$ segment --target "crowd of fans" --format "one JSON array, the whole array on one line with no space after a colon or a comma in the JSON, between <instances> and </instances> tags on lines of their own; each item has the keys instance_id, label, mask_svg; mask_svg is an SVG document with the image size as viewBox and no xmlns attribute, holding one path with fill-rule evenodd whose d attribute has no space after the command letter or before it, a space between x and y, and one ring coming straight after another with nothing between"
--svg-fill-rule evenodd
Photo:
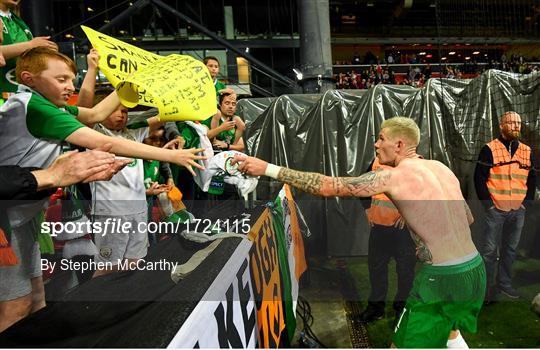
<instances>
[{"instance_id":1,"label":"crowd of fans","mask_svg":"<svg viewBox=\"0 0 540 350\"><path fill-rule=\"evenodd\" d=\"M216 100L211 101L213 107L218 104L219 111L201 123L177 122L165 123L154 117L128 125L128 109L121 105L116 92L101 97L94 92L99 66L99 53L92 49L87 58L88 68L78 96L77 106L67 104L75 90L73 83L77 70L73 60L58 52L58 46L48 37L33 37L26 25L13 11L18 2L0 0L0 91L5 100L0 108L0 200L23 199L35 201L30 208L15 203L0 207L0 333L21 319L46 306L41 264L42 253L52 259L58 259L59 249L65 258L67 244L86 239L88 249L75 255L93 256L93 260L105 264L94 271L93 277L120 271L119 261L138 262L146 257L148 246L160 239L136 224L169 220L182 221L187 209L196 213L195 200L212 198L206 192L221 199L240 199L235 191L228 191L224 183L224 173L209 165L205 170L196 160L206 161L212 166L227 159L213 157L214 152L244 151L243 133L246 125L236 114L236 94L217 79L220 67L218 59L210 56L203 60L215 86ZM401 55L398 61L410 64L408 72L396 74L391 63L397 62L391 54L381 64L372 53L365 58L369 68L337 74L337 88L367 89L377 84L402 84L422 87L433 74L430 64L421 65L418 55ZM493 60L483 66L473 62L458 66L444 66L443 77L461 79L466 74L479 74L481 70L494 68L527 74L538 69L525 61L522 56L512 55L509 60L503 55L500 62ZM81 236L67 236L53 243L49 236L38 228L38 222L70 222L86 223L91 214L93 222L104 223L103 235L92 232L80 232ZM120 227L105 224L117 220L134 224L139 230L128 236ZM234 183L240 192L254 187L243 176ZM74 198L85 199L92 208L75 207ZM193 168L205 171L206 182L202 185L194 177L200 178ZM361 64L359 57L354 56L354 64ZM55 212L48 209L65 205ZM15 75L17 83L6 77ZM167 204L171 212L165 215Z\"/></svg>"},{"instance_id":2,"label":"crowd of fans","mask_svg":"<svg viewBox=\"0 0 540 350\"><path fill-rule=\"evenodd\" d=\"M337 89L368 89L372 86L380 83L385 84L407 85L417 87L423 87L426 81L432 77L440 77L452 79L458 79L473 78L480 75L486 70L495 69L514 73L525 74L529 74L540 70L538 66L525 59L522 55L513 54L508 58L504 53L498 60L492 59L486 62L480 62L468 59L459 64L447 64L442 66L442 71L434 74L430 63L418 65L420 56L412 54L399 56L400 61L396 62L391 53L386 59L384 63L378 62L378 58L368 52L364 61L360 60L359 56L355 55L352 61L338 61L335 63L339 65L350 64L371 64L368 68L353 69L346 72L340 72L334 76ZM393 68L393 63L409 64L408 69L404 72L395 72ZM533 57L532 61L536 61Z\"/></svg>"},{"instance_id":3,"label":"crowd of fans","mask_svg":"<svg viewBox=\"0 0 540 350\"><path fill-rule=\"evenodd\" d=\"M431 78L432 72L431 67L429 64L423 67L416 66L416 67L411 66L405 76L402 74L396 74L390 65L382 66L378 64L376 65L372 65L368 68L357 72L353 70L344 73L340 73L335 76L336 84L336 89L368 89L371 87L380 83L385 84L408 85L418 87L422 87L427 79Z\"/></svg>"},{"instance_id":4,"label":"crowd of fans","mask_svg":"<svg viewBox=\"0 0 540 350\"><path fill-rule=\"evenodd\" d=\"M486 65L479 66L477 62L473 61L467 65L473 72L477 72L480 74L485 70L492 69L496 69L509 72L523 74L529 74L539 70L538 66L529 62L537 62L538 60L535 56L529 60L525 59L523 55L512 54L509 58L504 54L498 60L491 59Z\"/></svg>"},{"instance_id":5,"label":"crowd of fans","mask_svg":"<svg viewBox=\"0 0 540 350\"><path fill-rule=\"evenodd\" d=\"M0 0L0 90L3 98L0 103L0 233L0 333L22 318L45 307L44 280L55 277L54 268L43 269L43 260L50 261L70 260L76 256L90 256L96 265L88 278L135 268L146 256L150 245L159 239L143 225L153 221L184 222L195 213L195 199L201 199L206 203L220 199L239 199L236 189L242 186L243 177L235 182L234 191L227 191L223 176L216 175L224 165L219 163L226 151L243 151L244 122L236 114L236 94L217 79L220 66L217 58L209 56L203 60L215 87L216 99L210 102L213 110L218 105L220 110L201 123L181 122L164 122L155 116L128 124L128 109L121 105L116 90L107 95L99 95L95 87L99 66L99 53L93 48L87 56L88 69L74 105L70 104L75 91L73 81L78 70L72 59L58 51L58 45L48 37L33 37L28 27L16 13L17 1ZM53 235L41 224L72 223ZM88 223L103 223L101 232L88 228ZM128 222L133 231L120 229ZM11 199L30 201L23 205ZM79 284L87 280L78 275ZM247 192L252 185L242 187ZM157 111L146 111L155 115Z\"/></svg>"}]
</instances>

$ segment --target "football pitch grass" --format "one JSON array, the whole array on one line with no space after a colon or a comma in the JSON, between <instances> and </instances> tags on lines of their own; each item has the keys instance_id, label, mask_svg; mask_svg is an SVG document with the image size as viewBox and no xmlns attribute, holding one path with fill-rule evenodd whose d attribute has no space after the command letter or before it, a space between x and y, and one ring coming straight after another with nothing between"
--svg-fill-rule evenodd
<instances>
[{"instance_id":1,"label":"football pitch grass","mask_svg":"<svg viewBox=\"0 0 540 350\"><path fill-rule=\"evenodd\" d=\"M540 259L518 258L514 264L514 284L522 296L518 299L511 299L502 295L498 295L498 301L482 308L478 323L478 332L474 334L462 333L470 348L540 348L540 317L531 310L531 302L535 295L540 292ZM393 329L394 314L390 302L387 306L387 317L383 319L370 324L366 327L371 347L388 347ZM361 300L366 300L369 292L369 282L366 258L350 258L347 264L353 278ZM395 266L392 262L389 268L389 297L393 297L396 289L396 281Z\"/></svg>"},{"instance_id":2,"label":"football pitch grass","mask_svg":"<svg viewBox=\"0 0 540 350\"><path fill-rule=\"evenodd\" d=\"M361 311L366 307L370 288L367 261L367 257L351 257L347 258L321 258L309 259L311 284L304 290L301 286L300 291L312 305L312 312L315 320L312 330L327 347L349 347L355 342L350 337L351 323L344 309L345 299L351 299L350 294L347 298L339 291L343 289L343 270L350 281L346 283L354 287L354 300ZM531 302L535 295L540 293L540 259L518 257L514 265L514 285L522 296L518 299L511 299L499 294L497 302L482 308L479 318L477 334L462 333L470 348L540 348L540 317L531 310ZM395 294L397 281L394 262L389 263L389 287L385 318L368 324L365 328L361 327L360 332L367 332L369 346L375 348L386 348L390 345L395 314L392 308L392 299ZM343 298L340 303L339 298Z\"/></svg>"}]
</instances>

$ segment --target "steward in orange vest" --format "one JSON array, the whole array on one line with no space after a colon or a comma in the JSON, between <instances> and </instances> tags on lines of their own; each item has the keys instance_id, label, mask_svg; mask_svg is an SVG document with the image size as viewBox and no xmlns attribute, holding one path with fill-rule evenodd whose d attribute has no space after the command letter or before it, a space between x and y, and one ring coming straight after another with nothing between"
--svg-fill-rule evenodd
<instances>
[{"instance_id":1,"label":"steward in orange vest","mask_svg":"<svg viewBox=\"0 0 540 350\"><path fill-rule=\"evenodd\" d=\"M404 222L398 210L387 196L382 193L363 200L362 204L366 210L366 214L371 227L369 238L368 257L368 266L371 291L368 298L368 304L359 317L362 322L368 323L381 318L385 316L385 307L388 291L388 266L391 258L395 259L398 284L398 286L393 302L396 318L401 314L413 283L416 260L416 254L415 245L408 230L404 226ZM369 170L374 171L378 169L388 167L379 163L376 157Z\"/></svg>"},{"instance_id":2,"label":"steward in orange vest","mask_svg":"<svg viewBox=\"0 0 540 350\"><path fill-rule=\"evenodd\" d=\"M501 136L493 140L483 147L480 153L475 173L475 186L478 197L482 202L486 208L495 207L502 211L518 210L525 200L532 201L534 198L536 173L532 169L534 166L534 159L530 147L516 140L510 141Z\"/></svg>"},{"instance_id":3,"label":"steward in orange vest","mask_svg":"<svg viewBox=\"0 0 540 350\"><path fill-rule=\"evenodd\" d=\"M492 200L497 208L504 211L515 210L519 208L525 198L527 191L527 180L531 165L530 157L531 153L531 148L516 140L518 145L513 157L508 150L500 140L496 139L487 144L492 153L494 165L490 170L487 186Z\"/></svg>"},{"instance_id":4,"label":"steward in orange vest","mask_svg":"<svg viewBox=\"0 0 540 350\"><path fill-rule=\"evenodd\" d=\"M401 216L397 209L391 201L385 194L381 193L371 197L371 206L366 212L368 219L371 224L374 224L386 226L394 226L401 217ZM389 168L389 166L379 164L378 158L375 158L371 168L372 171L375 171L380 168Z\"/></svg>"},{"instance_id":5,"label":"steward in orange vest","mask_svg":"<svg viewBox=\"0 0 540 350\"><path fill-rule=\"evenodd\" d=\"M512 266L515 260L525 218L525 204L533 201L536 188L536 176L534 154L529 147L519 141L521 129L521 116L513 111L508 111L501 116L500 123L501 136L485 145L480 152L474 175L476 192L485 208L485 223L483 237L479 250L483 258L486 270L487 290L484 303L488 304L496 300L499 293L505 294L508 298L517 299L521 293L513 287Z\"/></svg>"}]
</instances>

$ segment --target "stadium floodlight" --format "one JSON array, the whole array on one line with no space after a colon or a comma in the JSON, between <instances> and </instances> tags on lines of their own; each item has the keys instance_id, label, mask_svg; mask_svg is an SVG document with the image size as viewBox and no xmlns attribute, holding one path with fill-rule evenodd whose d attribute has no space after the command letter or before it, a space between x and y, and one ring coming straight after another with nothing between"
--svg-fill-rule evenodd
<instances>
[{"instance_id":1,"label":"stadium floodlight","mask_svg":"<svg viewBox=\"0 0 540 350\"><path fill-rule=\"evenodd\" d=\"M299 70L295 68L293 68L293 72L295 73L297 80L302 80L303 78L303 73Z\"/></svg>"}]
</instances>

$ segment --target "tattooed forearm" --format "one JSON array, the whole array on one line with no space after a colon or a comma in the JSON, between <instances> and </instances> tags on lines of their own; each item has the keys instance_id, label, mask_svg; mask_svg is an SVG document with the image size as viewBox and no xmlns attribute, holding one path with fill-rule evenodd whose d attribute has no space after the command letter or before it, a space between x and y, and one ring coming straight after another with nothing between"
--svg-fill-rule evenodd
<instances>
[{"instance_id":1,"label":"tattooed forearm","mask_svg":"<svg viewBox=\"0 0 540 350\"><path fill-rule=\"evenodd\" d=\"M286 168L281 168L278 174L277 179L303 191L316 195L322 195L321 191L323 179L324 175L315 173L302 172Z\"/></svg>"},{"instance_id":2,"label":"tattooed forearm","mask_svg":"<svg viewBox=\"0 0 540 350\"><path fill-rule=\"evenodd\" d=\"M372 171L358 177L350 178L345 177L337 178L333 178L333 186L336 191L340 193L344 191L349 192L351 196L364 197L369 196L383 192L390 179L390 173L378 171Z\"/></svg>"},{"instance_id":3,"label":"tattooed forearm","mask_svg":"<svg viewBox=\"0 0 540 350\"><path fill-rule=\"evenodd\" d=\"M359 177L328 177L321 174L302 172L286 168L281 168L279 173L277 179L301 190L315 195L328 196L345 196L368 197L375 194L384 192L389 181L390 177L390 173L380 171L367 173Z\"/></svg>"}]
</instances>

